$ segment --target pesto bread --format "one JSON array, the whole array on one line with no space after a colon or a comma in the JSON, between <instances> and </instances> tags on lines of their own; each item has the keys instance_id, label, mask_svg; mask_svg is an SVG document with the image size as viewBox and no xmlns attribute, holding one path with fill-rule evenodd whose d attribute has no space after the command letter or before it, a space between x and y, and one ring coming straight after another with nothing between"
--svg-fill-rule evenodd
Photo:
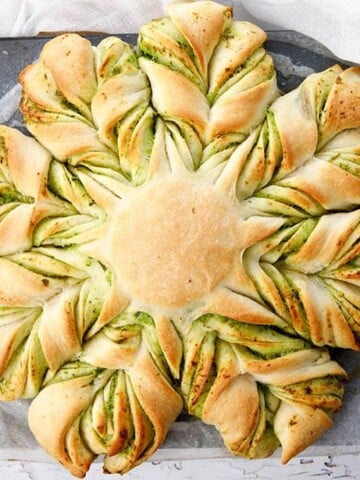
<instances>
[{"instance_id":1,"label":"pesto bread","mask_svg":"<svg viewBox=\"0 0 360 480\"><path fill-rule=\"evenodd\" d=\"M169 4L168 17L152 21L140 29L136 51L117 37L107 37L95 46L77 34L62 34L46 43L37 62L26 67L20 75L22 94L20 109L31 138L8 127L0 127L0 274L9 281L0 284L0 398L4 401L35 397L29 410L29 427L45 450L78 477L83 477L96 457L104 454L104 471L123 474L152 455L183 408L216 428L232 454L253 458L268 456L280 445L284 464L331 427L333 414L341 407L346 372L331 356L330 347L360 350L360 170L360 69L334 67L308 77L297 89L281 97L272 60L264 48L265 32L248 22L232 21L230 8L208 1Z\"/></svg>"}]
</instances>

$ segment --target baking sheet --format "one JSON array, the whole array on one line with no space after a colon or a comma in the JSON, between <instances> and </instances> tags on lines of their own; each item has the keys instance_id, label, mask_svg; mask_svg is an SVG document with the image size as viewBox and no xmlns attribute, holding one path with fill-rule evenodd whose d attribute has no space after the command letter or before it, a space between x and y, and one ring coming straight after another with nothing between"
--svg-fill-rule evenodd
<instances>
[{"instance_id":1,"label":"baking sheet","mask_svg":"<svg viewBox=\"0 0 360 480\"><path fill-rule=\"evenodd\" d=\"M279 88L285 92L293 89L309 74L326 69L335 63L345 67L349 65L336 58L324 47L309 37L290 31L268 32L269 39L265 47L273 56L277 70ZM350 379L347 386L342 410L335 415L333 428L326 433L312 446L301 455L327 455L349 453L360 453L360 354L346 351L335 351L334 356L349 373ZM21 89L17 83L17 75L26 65L35 61L43 45L50 37L16 38L0 39L0 122L26 131L17 108ZM213 427L207 426L197 419L184 414L179 418L170 431L166 441L160 450L153 456L151 460L182 460L192 458L222 458L231 456L222 445L221 438ZM27 426L27 409L30 401L22 400L10 404L0 403L0 460L52 461L37 444ZM136 35L128 34L119 36L133 45L136 41ZM97 44L105 35L87 35L93 44ZM280 456L279 451L274 454Z\"/></svg>"}]
</instances>

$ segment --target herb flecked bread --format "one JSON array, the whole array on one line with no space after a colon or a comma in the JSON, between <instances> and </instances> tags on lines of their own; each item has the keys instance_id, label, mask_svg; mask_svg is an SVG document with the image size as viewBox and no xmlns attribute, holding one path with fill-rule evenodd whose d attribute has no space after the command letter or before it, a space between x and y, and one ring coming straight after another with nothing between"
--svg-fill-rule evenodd
<instances>
[{"instance_id":1,"label":"herb flecked bread","mask_svg":"<svg viewBox=\"0 0 360 480\"><path fill-rule=\"evenodd\" d=\"M164 440L168 430L183 408L217 428L230 452L251 458L270 456L280 444L284 463L307 447L332 425L332 414L341 407L346 372L331 357L327 346L360 350L360 67L343 70L338 66L308 77L294 92L279 96L273 62L263 47L266 33L248 22L232 21L230 8L208 1L169 5L167 18L152 21L141 29L136 51L116 37L105 38L96 48L77 34L60 35L46 44L37 63L29 66L19 75L22 88L21 113L32 138L5 126L0 127L0 346L0 398L4 401L35 397L29 411L29 426L42 447L75 475L83 478L96 456L104 454L104 471L122 474L151 456Z\"/></svg>"}]
</instances>

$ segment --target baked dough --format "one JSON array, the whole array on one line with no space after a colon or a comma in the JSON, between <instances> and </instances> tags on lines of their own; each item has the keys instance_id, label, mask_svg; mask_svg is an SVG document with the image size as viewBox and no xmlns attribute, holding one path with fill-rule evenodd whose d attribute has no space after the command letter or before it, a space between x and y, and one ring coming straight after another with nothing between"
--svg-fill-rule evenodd
<instances>
[{"instance_id":1,"label":"baked dough","mask_svg":"<svg viewBox=\"0 0 360 480\"><path fill-rule=\"evenodd\" d=\"M167 17L150 22L141 29L136 53L117 37L107 37L96 48L77 34L60 35L45 44L38 62L25 68L20 77L23 92L20 108L32 139L8 127L0 127L1 188L0 249L0 296L0 397L6 402L21 397L35 397L29 411L29 425L40 444L76 476L83 477L97 455L105 454L104 471L122 474L152 455L183 408L217 428L230 452L252 458L269 456L281 443L284 463L304 449L332 425L332 413L340 409L346 373L330 356L326 346L359 350L360 324L359 240L360 236L360 70L357 66L344 71L338 66L308 77L295 91L279 97L272 59L262 47L267 36L256 25L231 20L231 9L208 1L170 4Z\"/></svg>"}]
</instances>

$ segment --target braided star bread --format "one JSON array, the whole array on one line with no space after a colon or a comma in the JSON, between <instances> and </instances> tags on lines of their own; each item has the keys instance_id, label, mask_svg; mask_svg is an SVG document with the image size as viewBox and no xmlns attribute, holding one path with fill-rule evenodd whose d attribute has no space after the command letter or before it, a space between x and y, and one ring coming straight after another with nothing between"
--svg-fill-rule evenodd
<instances>
[{"instance_id":1,"label":"braided star bread","mask_svg":"<svg viewBox=\"0 0 360 480\"><path fill-rule=\"evenodd\" d=\"M6 402L21 397L35 397L29 411L29 425L40 444L76 476L83 477L96 456L104 454L105 472L125 472L146 459L162 444L168 430L183 408L217 428L230 452L251 458L269 456L281 443L283 463L304 449L332 425L332 413L340 409L346 372L330 356L327 346L360 350L360 68L344 70L337 66L309 77L293 92L279 97L272 59L263 48L265 33L251 23L232 21L230 9L209 1L169 5L167 18L153 21L141 29L136 53L119 38L108 37L95 47L76 34L64 34L46 43L38 62L27 67L19 76L23 91L20 109L33 139L5 126L0 128L1 217L0 226L0 324L0 397Z\"/></svg>"}]
</instances>

